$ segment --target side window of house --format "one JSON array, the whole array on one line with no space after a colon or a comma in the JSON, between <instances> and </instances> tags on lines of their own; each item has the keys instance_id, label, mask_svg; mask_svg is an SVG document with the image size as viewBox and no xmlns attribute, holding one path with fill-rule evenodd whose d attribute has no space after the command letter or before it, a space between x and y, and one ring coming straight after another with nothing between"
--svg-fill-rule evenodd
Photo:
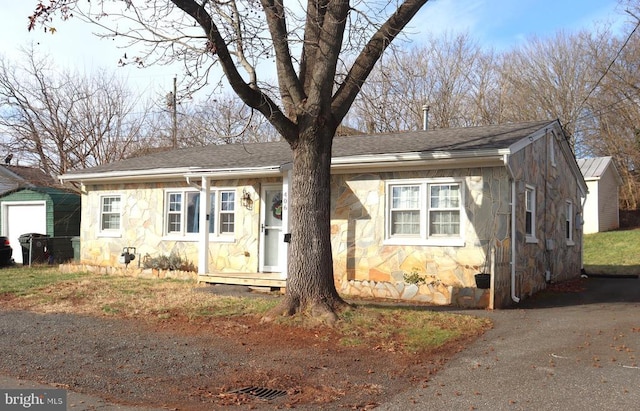
<instances>
[{"instance_id":1,"label":"side window of house","mask_svg":"<svg viewBox=\"0 0 640 411\"><path fill-rule=\"evenodd\" d=\"M100 229L102 232L119 231L121 226L121 197L116 195L112 196L102 196L100 202L101 202L100 209Z\"/></svg>"},{"instance_id":2,"label":"side window of house","mask_svg":"<svg viewBox=\"0 0 640 411\"><path fill-rule=\"evenodd\" d=\"M174 191L166 193L166 234L183 235L196 234L200 232L199 224L200 222L200 193L195 191ZM234 233L235 225L235 192L230 190L210 191L209 216L209 221L208 228L210 233L214 235L226 235Z\"/></svg>"},{"instance_id":3,"label":"side window of house","mask_svg":"<svg viewBox=\"0 0 640 411\"><path fill-rule=\"evenodd\" d=\"M573 203L570 201L566 201L566 205L565 228L565 237L569 245L573 242Z\"/></svg>"},{"instance_id":4,"label":"side window of house","mask_svg":"<svg viewBox=\"0 0 640 411\"><path fill-rule=\"evenodd\" d=\"M525 190L525 232L526 240L531 241L536 241L535 232L535 225L536 223L535 218L536 212L535 208L536 202L536 193L535 188L531 186L527 186Z\"/></svg>"},{"instance_id":5,"label":"side window of house","mask_svg":"<svg viewBox=\"0 0 640 411\"><path fill-rule=\"evenodd\" d=\"M387 214L387 238L394 240L410 239L427 241L437 239L460 238L461 230L461 217L462 203L461 182L412 181L407 183L392 183L387 186L388 203Z\"/></svg>"}]
</instances>

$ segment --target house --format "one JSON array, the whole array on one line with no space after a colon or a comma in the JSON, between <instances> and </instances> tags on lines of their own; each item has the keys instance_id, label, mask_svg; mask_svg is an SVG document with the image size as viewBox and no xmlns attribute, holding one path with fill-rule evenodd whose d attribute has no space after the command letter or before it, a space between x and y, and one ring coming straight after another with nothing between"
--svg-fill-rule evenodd
<instances>
[{"instance_id":1,"label":"house","mask_svg":"<svg viewBox=\"0 0 640 411\"><path fill-rule=\"evenodd\" d=\"M578 218L587 189L559 121L540 121L492 126L335 137L332 156L331 222L335 283L342 294L475 307L504 307L545 288L547 283L580 275L582 231ZM60 177L62 181L80 184L82 193L81 250L82 269L145 271L137 266L144 257L177 253L198 265L198 281L277 287L286 286L289 182L292 174L290 149L285 141L185 148L70 172ZM123 249L135 248L137 258L126 269L120 259ZM474 275L481 272L493 273L488 289L477 287Z\"/></svg>"},{"instance_id":2,"label":"house","mask_svg":"<svg viewBox=\"0 0 640 411\"><path fill-rule=\"evenodd\" d=\"M619 188L622 184L622 180L611 157L598 157L594 158L577 159L578 164L587 184L588 192L584 206L584 234L613 230L620 227L619 212Z\"/></svg>"}]
</instances>

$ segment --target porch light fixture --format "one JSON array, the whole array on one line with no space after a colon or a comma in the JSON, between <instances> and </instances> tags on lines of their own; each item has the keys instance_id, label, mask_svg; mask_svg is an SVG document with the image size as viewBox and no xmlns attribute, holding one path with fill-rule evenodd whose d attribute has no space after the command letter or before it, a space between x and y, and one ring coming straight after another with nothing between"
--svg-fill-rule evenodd
<instances>
[{"instance_id":1,"label":"porch light fixture","mask_svg":"<svg viewBox=\"0 0 640 411\"><path fill-rule=\"evenodd\" d=\"M241 198L241 205L247 209L248 210L252 210L253 208L253 201L249 192L247 192L245 188L243 191Z\"/></svg>"}]
</instances>

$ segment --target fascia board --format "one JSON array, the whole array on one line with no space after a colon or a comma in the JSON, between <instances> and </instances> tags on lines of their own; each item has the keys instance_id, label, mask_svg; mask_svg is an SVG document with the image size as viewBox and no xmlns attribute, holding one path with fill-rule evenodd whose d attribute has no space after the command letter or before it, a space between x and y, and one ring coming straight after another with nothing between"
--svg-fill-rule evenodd
<instances>
[{"instance_id":1,"label":"fascia board","mask_svg":"<svg viewBox=\"0 0 640 411\"><path fill-rule=\"evenodd\" d=\"M344 157L332 159L331 171L336 174L364 171L400 170L412 168L436 168L440 169L449 168L458 168L498 166L503 166L503 155L509 153L508 150L482 150L459 152L404 153Z\"/></svg>"},{"instance_id":2,"label":"fascia board","mask_svg":"<svg viewBox=\"0 0 640 411\"><path fill-rule=\"evenodd\" d=\"M79 182L85 184L89 183L110 182L136 182L154 180L161 178L164 180L170 179L181 180L187 177L192 178L205 177L214 179L237 178L264 176L280 175L279 166L274 167L247 168L229 169L204 169L196 167L169 169L159 169L116 171L99 173L67 174L58 177L61 182L70 181Z\"/></svg>"},{"instance_id":3,"label":"fascia board","mask_svg":"<svg viewBox=\"0 0 640 411\"><path fill-rule=\"evenodd\" d=\"M552 122L526 137L513 144L509 148L510 154L513 154L523 149L546 135L550 131L555 131L559 135L564 136L564 132L561 128L559 123L557 120ZM565 139L564 144L560 144L560 147L562 154L572 170L578 182L579 187L582 193L586 196L587 190L586 182L576 162L575 157Z\"/></svg>"},{"instance_id":4,"label":"fascia board","mask_svg":"<svg viewBox=\"0 0 640 411\"><path fill-rule=\"evenodd\" d=\"M542 128L526 137L523 138L510 146L509 147L510 154L513 154L519 151L532 144L541 138L545 136L547 132L554 128L551 122L550 124Z\"/></svg>"}]
</instances>

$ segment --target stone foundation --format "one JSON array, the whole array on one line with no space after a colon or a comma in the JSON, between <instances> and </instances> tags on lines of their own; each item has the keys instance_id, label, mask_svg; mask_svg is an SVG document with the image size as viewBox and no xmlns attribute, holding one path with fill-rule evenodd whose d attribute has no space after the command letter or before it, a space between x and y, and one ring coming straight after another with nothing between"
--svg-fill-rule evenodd
<instances>
[{"instance_id":1,"label":"stone foundation","mask_svg":"<svg viewBox=\"0 0 640 411\"><path fill-rule=\"evenodd\" d=\"M420 303L427 303L437 305L451 305L466 308L485 308L489 307L490 290L469 287L459 288L438 283L428 284L409 284L402 282L385 282L349 280L341 284L338 289L341 294L353 297L386 299Z\"/></svg>"},{"instance_id":2,"label":"stone foundation","mask_svg":"<svg viewBox=\"0 0 640 411\"><path fill-rule=\"evenodd\" d=\"M197 273L188 271L170 270L164 270L119 266L115 267L109 266L100 266L84 264L61 264L58 269L64 273L69 273L86 272L103 275L110 275L139 278L167 278L192 281L197 281Z\"/></svg>"}]
</instances>

